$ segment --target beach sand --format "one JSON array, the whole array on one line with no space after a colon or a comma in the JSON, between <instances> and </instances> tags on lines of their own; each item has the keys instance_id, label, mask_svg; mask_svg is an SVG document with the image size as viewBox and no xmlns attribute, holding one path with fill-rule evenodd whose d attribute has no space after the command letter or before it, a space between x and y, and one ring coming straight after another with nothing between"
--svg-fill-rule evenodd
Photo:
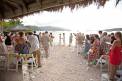
<instances>
[{"instance_id":1,"label":"beach sand","mask_svg":"<svg viewBox=\"0 0 122 81\"><path fill-rule=\"evenodd\" d=\"M77 56L76 52L73 49L73 47L56 46L55 46L50 49L50 56L49 58L44 60L43 58L43 64L42 68L37 69L35 73L33 75L36 77L32 79L34 80L32 81L100 81L100 70L96 67L90 67L90 69L87 65L87 62L82 57L81 55Z\"/></svg>"}]
</instances>

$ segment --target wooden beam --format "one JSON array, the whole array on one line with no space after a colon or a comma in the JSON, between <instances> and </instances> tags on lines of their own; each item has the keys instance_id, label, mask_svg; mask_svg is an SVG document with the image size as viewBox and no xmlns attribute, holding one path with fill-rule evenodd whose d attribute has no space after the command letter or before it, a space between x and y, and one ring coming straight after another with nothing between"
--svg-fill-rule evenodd
<instances>
[{"instance_id":1,"label":"wooden beam","mask_svg":"<svg viewBox=\"0 0 122 81\"><path fill-rule=\"evenodd\" d=\"M1 13L0 11L1 17L1 19L5 17L5 12L4 1L2 0L0 0L1 6L0 4L0 9Z\"/></svg>"},{"instance_id":2,"label":"wooden beam","mask_svg":"<svg viewBox=\"0 0 122 81\"><path fill-rule=\"evenodd\" d=\"M25 8L27 11L28 13L29 8L27 2L24 0L22 0L23 3Z\"/></svg>"},{"instance_id":3,"label":"wooden beam","mask_svg":"<svg viewBox=\"0 0 122 81\"><path fill-rule=\"evenodd\" d=\"M21 10L23 14L24 10L23 4L18 1L13 0L15 1L11 0L8 0L11 2L17 5L20 10L21 8Z\"/></svg>"},{"instance_id":4,"label":"wooden beam","mask_svg":"<svg viewBox=\"0 0 122 81\"><path fill-rule=\"evenodd\" d=\"M0 8L1 12L0 13L2 18L5 18L5 13L4 15L5 11L4 13L4 7L2 5Z\"/></svg>"},{"instance_id":5,"label":"wooden beam","mask_svg":"<svg viewBox=\"0 0 122 81\"><path fill-rule=\"evenodd\" d=\"M42 4L43 6L42 1L44 0L36 0L38 4L39 3L40 4L40 8L42 8Z\"/></svg>"},{"instance_id":6,"label":"wooden beam","mask_svg":"<svg viewBox=\"0 0 122 81\"><path fill-rule=\"evenodd\" d=\"M5 2L10 4L12 6L16 8L19 8L18 4L14 3L13 2L9 0L5 0Z\"/></svg>"},{"instance_id":7,"label":"wooden beam","mask_svg":"<svg viewBox=\"0 0 122 81\"><path fill-rule=\"evenodd\" d=\"M29 5L34 4L32 3L36 3L36 0L22 0L23 3L28 13L29 9Z\"/></svg>"},{"instance_id":8,"label":"wooden beam","mask_svg":"<svg viewBox=\"0 0 122 81\"><path fill-rule=\"evenodd\" d=\"M5 5L4 3L5 9L10 9L8 10L13 12L13 14L15 14L15 10L12 5L11 5L8 3L6 3Z\"/></svg>"}]
</instances>

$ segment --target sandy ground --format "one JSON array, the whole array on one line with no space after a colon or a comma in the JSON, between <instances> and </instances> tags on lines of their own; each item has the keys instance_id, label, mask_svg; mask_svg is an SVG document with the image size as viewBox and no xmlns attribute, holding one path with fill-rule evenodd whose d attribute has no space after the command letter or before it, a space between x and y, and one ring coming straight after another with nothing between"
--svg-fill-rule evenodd
<instances>
[{"instance_id":1,"label":"sandy ground","mask_svg":"<svg viewBox=\"0 0 122 81\"><path fill-rule=\"evenodd\" d=\"M43 66L40 68L34 70L32 74L32 81L100 81L100 73L99 69L95 67L91 67L88 69L87 63L82 57L77 55L75 51L73 51L73 48L69 47L59 46L55 46L51 48L50 53L50 57L48 59L44 59L42 60Z\"/></svg>"}]
</instances>

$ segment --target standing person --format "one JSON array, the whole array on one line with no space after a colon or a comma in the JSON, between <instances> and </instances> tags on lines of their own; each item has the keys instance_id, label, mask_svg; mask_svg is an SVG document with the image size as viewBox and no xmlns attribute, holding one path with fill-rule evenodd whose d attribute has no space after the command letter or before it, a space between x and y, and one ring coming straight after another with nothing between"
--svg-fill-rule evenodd
<instances>
[{"instance_id":1,"label":"standing person","mask_svg":"<svg viewBox=\"0 0 122 81\"><path fill-rule=\"evenodd\" d=\"M17 32L13 35L12 39L12 43L14 47L15 47L18 42L19 37L19 33Z\"/></svg>"},{"instance_id":2,"label":"standing person","mask_svg":"<svg viewBox=\"0 0 122 81\"><path fill-rule=\"evenodd\" d=\"M8 33L7 33L5 41L6 46L11 46L11 41L12 43L11 36L11 32L10 32Z\"/></svg>"},{"instance_id":3,"label":"standing person","mask_svg":"<svg viewBox=\"0 0 122 81\"><path fill-rule=\"evenodd\" d=\"M107 42L111 43L111 35L109 33L107 36Z\"/></svg>"},{"instance_id":4,"label":"standing person","mask_svg":"<svg viewBox=\"0 0 122 81\"><path fill-rule=\"evenodd\" d=\"M73 37L72 33L70 33L69 40L69 47L70 47L72 43Z\"/></svg>"},{"instance_id":5,"label":"standing person","mask_svg":"<svg viewBox=\"0 0 122 81\"><path fill-rule=\"evenodd\" d=\"M111 33L111 43L112 45L115 39L116 41L115 35L114 37L114 33Z\"/></svg>"},{"instance_id":6,"label":"standing person","mask_svg":"<svg viewBox=\"0 0 122 81\"><path fill-rule=\"evenodd\" d=\"M90 38L89 35L86 35L85 41L84 54L87 54L91 46L90 42Z\"/></svg>"},{"instance_id":7,"label":"standing person","mask_svg":"<svg viewBox=\"0 0 122 81\"><path fill-rule=\"evenodd\" d=\"M100 53L99 51L100 55L102 55L106 54L108 46L106 42L108 42L108 39L107 32L104 32L102 37L100 41Z\"/></svg>"},{"instance_id":8,"label":"standing person","mask_svg":"<svg viewBox=\"0 0 122 81\"><path fill-rule=\"evenodd\" d=\"M63 33L63 44L65 47L65 33Z\"/></svg>"},{"instance_id":9,"label":"standing person","mask_svg":"<svg viewBox=\"0 0 122 81\"><path fill-rule=\"evenodd\" d=\"M8 54L8 51L6 46L4 42L4 36L3 38L2 34L0 34L0 54Z\"/></svg>"},{"instance_id":10,"label":"standing person","mask_svg":"<svg viewBox=\"0 0 122 81\"><path fill-rule=\"evenodd\" d=\"M116 72L118 68L122 61L122 36L121 32L116 32L115 35L116 40L113 42L113 44L110 49L109 56L109 78L111 81L115 81L115 78Z\"/></svg>"},{"instance_id":11,"label":"standing person","mask_svg":"<svg viewBox=\"0 0 122 81\"><path fill-rule=\"evenodd\" d=\"M61 45L61 41L62 37L61 39L61 34L59 34L59 45Z\"/></svg>"},{"instance_id":12,"label":"standing person","mask_svg":"<svg viewBox=\"0 0 122 81\"><path fill-rule=\"evenodd\" d=\"M7 46L7 50L10 52L11 51L12 52L13 51L12 40L12 33L10 32L9 31L5 37L5 45Z\"/></svg>"},{"instance_id":13,"label":"standing person","mask_svg":"<svg viewBox=\"0 0 122 81\"><path fill-rule=\"evenodd\" d=\"M99 35L100 40L101 39L103 35L103 32L102 31L98 31Z\"/></svg>"},{"instance_id":14,"label":"standing person","mask_svg":"<svg viewBox=\"0 0 122 81\"><path fill-rule=\"evenodd\" d=\"M73 33L75 37L75 48L77 48L77 34L75 33Z\"/></svg>"},{"instance_id":15,"label":"standing person","mask_svg":"<svg viewBox=\"0 0 122 81\"><path fill-rule=\"evenodd\" d=\"M39 34L39 38L40 48L42 48L41 39L42 35L41 31Z\"/></svg>"},{"instance_id":16,"label":"standing person","mask_svg":"<svg viewBox=\"0 0 122 81\"><path fill-rule=\"evenodd\" d=\"M51 34L53 33L50 33L49 38L50 42L50 46L54 45L53 44L53 42L54 36Z\"/></svg>"},{"instance_id":17,"label":"standing person","mask_svg":"<svg viewBox=\"0 0 122 81\"><path fill-rule=\"evenodd\" d=\"M80 54L81 54L81 50L83 43L83 37L81 33L78 33L76 38L77 42L77 53Z\"/></svg>"},{"instance_id":18,"label":"standing person","mask_svg":"<svg viewBox=\"0 0 122 81\"><path fill-rule=\"evenodd\" d=\"M32 32L35 33L33 35L37 36L37 37L39 41L39 36L40 35L36 34L36 31Z\"/></svg>"},{"instance_id":19,"label":"standing person","mask_svg":"<svg viewBox=\"0 0 122 81\"><path fill-rule=\"evenodd\" d=\"M41 31L39 34L39 42L42 40L40 39L42 35Z\"/></svg>"},{"instance_id":20,"label":"standing person","mask_svg":"<svg viewBox=\"0 0 122 81\"><path fill-rule=\"evenodd\" d=\"M47 31L44 33L43 34L41 38L42 46L43 47L45 51L46 57L47 59L49 56L49 36Z\"/></svg>"},{"instance_id":21,"label":"standing person","mask_svg":"<svg viewBox=\"0 0 122 81\"><path fill-rule=\"evenodd\" d=\"M35 36L31 31L30 33L29 31L28 36L27 38L31 46L30 51L29 52L33 54L36 59L36 61L38 65L38 67L41 67L41 61L40 63L41 55L41 54L39 46L39 42L37 36Z\"/></svg>"},{"instance_id":22,"label":"standing person","mask_svg":"<svg viewBox=\"0 0 122 81\"><path fill-rule=\"evenodd\" d=\"M99 36L98 35L94 35L94 41L89 51L88 58L88 64L92 64L90 63L95 62L97 61L95 60L99 58L99 53L100 43Z\"/></svg>"}]
</instances>

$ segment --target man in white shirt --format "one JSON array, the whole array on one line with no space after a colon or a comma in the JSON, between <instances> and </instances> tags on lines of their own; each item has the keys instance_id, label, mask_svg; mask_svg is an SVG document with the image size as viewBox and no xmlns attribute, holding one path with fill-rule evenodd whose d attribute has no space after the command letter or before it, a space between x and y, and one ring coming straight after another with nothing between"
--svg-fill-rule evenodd
<instances>
[{"instance_id":1,"label":"man in white shirt","mask_svg":"<svg viewBox=\"0 0 122 81\"><path fill-rule=\"evenodd\" d=\"M36 59L38 66L39 67L41 67L41 63L40 60L41 55L39 45L39 41L37 37L38 36L36 36L32 34L34 33L30 32L29 31L28 36L27 38L31 46L30 50L29 51L30 53L34 53L33 54Z\"/></svg>"},{"instance_id":2,"label":"man in white shirt","mask_svg":"<svg viewBox=\"0 0 122 81\"><path fill-rule=\"evenodd\" d=\"M103 36L103 32L102 31L98 31L100 39L101 40Z\"/></svg>"}]
</instances>

